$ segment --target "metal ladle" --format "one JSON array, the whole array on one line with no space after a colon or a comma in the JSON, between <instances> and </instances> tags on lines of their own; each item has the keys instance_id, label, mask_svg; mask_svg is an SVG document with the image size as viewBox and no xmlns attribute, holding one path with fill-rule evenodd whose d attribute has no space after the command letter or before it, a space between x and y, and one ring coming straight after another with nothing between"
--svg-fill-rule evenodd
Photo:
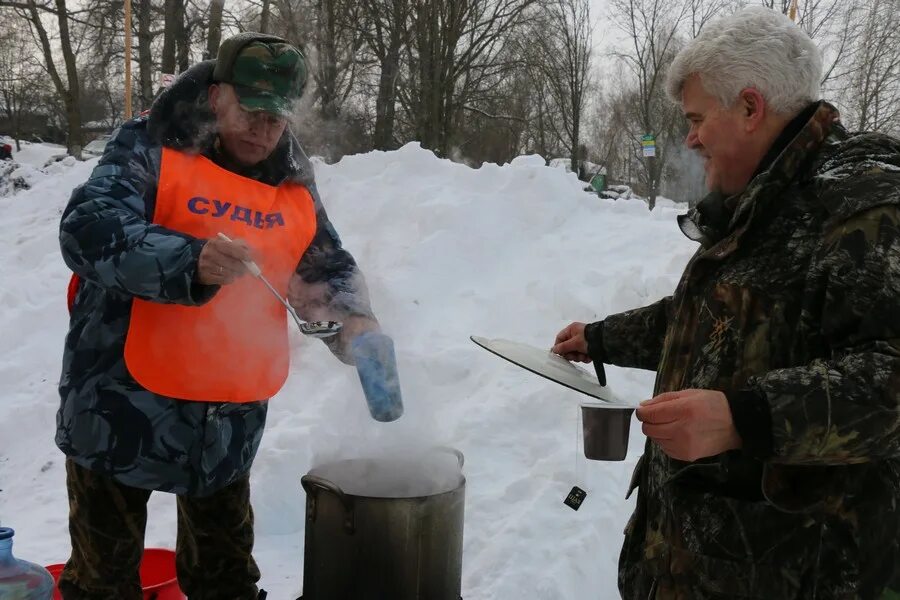
<instances>
[{"instance_id":1,"label":"metal ladle","mask_svg":"<svg viewBox=\"0 0 900 600\"><path fill-rule=\"evenodd\" d=\"M297 325L300 331L305 335L318 338L325 338L333 336L339 333L342 328L342 323L334 321L314 321L308 322L301 319L297 314L294 308L284 299L263 274L259 266L253 260L244 260L243 263L250 273L265 284L268 289L288 311ZM230 242L233 241L221 231L217 236L222 240Z\"/></svg>"}]
</instances>

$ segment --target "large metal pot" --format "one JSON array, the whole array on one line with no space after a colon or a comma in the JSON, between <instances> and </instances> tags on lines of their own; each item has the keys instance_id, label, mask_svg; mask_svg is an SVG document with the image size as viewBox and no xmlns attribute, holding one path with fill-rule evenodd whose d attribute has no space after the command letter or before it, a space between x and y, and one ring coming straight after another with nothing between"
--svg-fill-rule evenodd
<instances>
[{"instance_id":1,"label":"large metal pot","mask_svg":"<svg viewBox=\"0 0 900 600\"><path fill-rule=\"evenodd\" d=\"M354 459L335 462L312 469L301 481L307 495L307 508L304 563L303 600L461 600L461 582L465 479L462 474L463 455L453 449L452 454L442 451L404 459Z\"/></svg>"}]
</instances>

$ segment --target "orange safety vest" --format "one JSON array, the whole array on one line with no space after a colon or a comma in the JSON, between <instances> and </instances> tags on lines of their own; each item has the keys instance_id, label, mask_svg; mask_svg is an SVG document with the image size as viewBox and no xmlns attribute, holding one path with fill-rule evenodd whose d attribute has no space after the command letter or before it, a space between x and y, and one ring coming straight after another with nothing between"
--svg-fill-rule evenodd
<instances>
[{"instance_id":1,"label":"orange safety vest","mask_svg":"<svg viewBox=\"0 0 900 600\"><path fill-rule=\"evenodd\" d=\"M264 400L275 394L285 383L289 367L289 344L285 309L259 280L249 275L221 288L212 300L200 307L159 303L134 298L124 356L128 370L139 384L154 393L183 400L242 402ZM241 176L221 168L207 158L163 148L153 223L198 238L213 238L219 232L248 243L261 270L277 290L285 297L290 277L316 233L315 203L305 186L290 182L274 187Z\"/></svg>"}]
</instances>

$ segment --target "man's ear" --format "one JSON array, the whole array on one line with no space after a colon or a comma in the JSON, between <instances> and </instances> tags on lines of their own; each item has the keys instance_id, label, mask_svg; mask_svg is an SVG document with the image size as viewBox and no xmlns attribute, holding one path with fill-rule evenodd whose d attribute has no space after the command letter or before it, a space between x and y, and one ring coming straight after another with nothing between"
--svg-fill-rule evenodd
<instances>
[{"instance_id":1,"label":"man's ear","mask_svg":"<svg viewBox=\"0 0 900 600\"><path fill-rule=\"evenodd\" d=\"M211 84L208 89L208 102L211 110L214 114L217 112L217 108L220 96L220 88L218 84Z\"/></svg>"},{"instance_id":2,"label":"man's ear","mask_svg":"<svg viewBox=\"0 0 900 600\"><path fill-rule=\"evenodd\" d=\"M766 101L762 94L755 88L746 88L740 92L739 100L741 108L741 115L744 119L747 132L752 132L758 129L762 124L765 118L768 108Z\"/></svg>"}]
</instances>

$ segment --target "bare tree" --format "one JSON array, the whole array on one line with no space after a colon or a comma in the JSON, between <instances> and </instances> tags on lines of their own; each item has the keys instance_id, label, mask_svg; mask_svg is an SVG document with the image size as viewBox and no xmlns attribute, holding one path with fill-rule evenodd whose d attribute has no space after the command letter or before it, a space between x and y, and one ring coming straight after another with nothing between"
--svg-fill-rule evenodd
<instances>
[{"instance_id":1,"label":"bare tree","mask_svg":"<svg viewBox=\"0 0 900 600\"><path fill-rule=\"evenodd\" d=\"M164 25L164 39L162 53L162 63L161 68L164 73L176 73L176 65L182 70L186 69L188 54L186 50L187 40L187 33L185 25L185 0L165 0L164 5L165 20Z\"/></svg>"},{"instance_id":2,"label":"bare tree","mask_svg":"<svg viewBox=\"0 0 900 600\"><path fill-rule=\"evenodd\" d=\"M394 148L394 128L396 116L397 88L401 70L401 61L403 49L408 43L408 21L410 14L409 0L359 0L359 33L378 61L379 69L379 76L375 107L375 118L373 140L374 148L384 150Z\"/></svg>"},{"instance_id":3,"label":"bare tree","mask_svg":"<svg viewBox=\"0 0 900 600\"><path fill-rule=\"evenodd\" d=\"M270 0L263 0L262 5L259 30L262 33L268 33L269 29L270 9L271 4Z\"/></svg>"},{"instance_id":4,"label":"bare tree","mask_svg":"<svg viewBox=\"0 0 900 600\"><path fill-rule=\"evenodd\" d=\"M357 28L353 26L357 19L358 3L354 0L316 0L315 5L316 22L313 33L317 58L313 75L316 83L316 92L322 116L326 119L336 119L340 112L342 104L350 94L356 74L356 54L363 42Z\"/></svg>"},{"instance_id":5,"label":"bare tree","mask_svg":"<svg viewBox=\"0 0 900 600\"><path fill-rule=\"evenodd\" d=\"M139 80L139 92L138 96L142 107L149 107L153 97L153 60L151 47L154 37L152 30L153 16L153 8L151 0L138 0L137 23L137 31Z\"/></svg>"},{"instance_id":6,"label":"bare tree","mask_svg":"<svg viewBox=\"0 0 900 600\"><path fill-rule=\"evenodd\" d=\"M653 210L659 189L661 175L665 167L669 148L673 143L681 116L680 111L665 98L664 87L665 72L673 59L679 47L679 29L692 6L689 0L679 0L673 3L662 0L612 0L611 5L616 22L629 38L629 49L615 54L632 74L636 89L633 108L634 119L626 122L630 142L635 153L641 152L640 138L644 135L653 135L656 140L656 156L643 158L642 164L641 179L647 190L649 208Z\"/></svg>"},{"instance_id":7,"label":"bare tree","mask_svg":"<svg viewBox=\"0 0 900 600\"><path fill-rule=\"evenodd\" d=\"M733 8L736 4L735 0L689 0L687 8L687 22L690 28L688 32L691 38L697 37L704 26L711 20L720 15L727 10Z\"/></svg>"},{"instance_id":8,"label":"bare tree","mask_svg":"<svg viewBox=\"0 0 900 600\"><path fill-rule=\"evenodd\" d=\"M426 147L446 156L451 148L455 122L464 115L468 101L482 91L498 70L508 66L499 64L494 59L500 53L508 33L522 23L528 9L536 4L536 0L412 0L412 39L408 49L409 81L399 96L412 121L416 138Z\"/></svg>"},{"instance_id":9,"label":"bare tree","mask_svg":"<svg viewBox=\"0 0 900 600\"><path fill-rule=\"evenodd\" d=\"M116 0L81 0L81 6L87 10L84 20L77 23L80 30L81 49L77 53L81 67L91 81L91 87L105 96L110 107L109 113L102 118L115 122L122 112L124 48L125 41L122 29L124 16L123 3ZM132 86L132 91L138 111L149 107L154 97L154 73L159 64L153 59L158 52L156 41L163 32L161 4L154 4L154 0L132 0L136 4L132 23L133 55L138 63L137 76Z\"/></svg>"},{"instance_id":10,"label":"bare tree","mask_svg":"<svg viewBox=\"0 0 900 600\"><path fill-rule=\"evenodd\" d=\"M79 76L71 39L69 25L72 17L67 9L66 0L54 0L53 4L38 4L37 0L24 0L24 3L0 3L0 6L12 6L29 22L33 36L35 36L43 58L43 66L52 80L58 96L64 107L66 122L66 143L68 152L80 160L83 143ZM62 55L66 79L63 80L57 67L50 36L42 18L46 14L55 15L59 38L58 44Z\"/></svg>"},{"instance_id":11,"label":"bare tree","mask_svg":"<svg viewBox=\"0 0 900 600\"><path fill-rule=\"evenodd\" d=\"M209 8L209 21L206 50L205 55L207 59L216 57L221 39L222 20L225 2L225 0L211 0Z\"/></svg>"},{"instance_id":12,"label":"bare tree","mask_svg":"<svg viewBox=\"0 0 900 600\"><path fill-rule=\"evenodd\" d=\"M588 130L592 141L593 152L598 163L606 167L609 180L627 181L627 164L631 157L631 148L626 138L626 128L621 125L629 118L626 90L619 86L612 86L598 91L587 121ZM606 79L612 81L620 81L625 77L619 64L616 72L607 74Z\"/></svg>"},{"instance_id":13,"label":"bare tree","mask_svg":"<svg viewBox=\"0 0 900 600\"><path fill-rule=\"evenodd\" d=\"M852 22L846 17L854 4L838 0L799 0L796 18L799 26L818 44L823 56L823 85L827 85L835 76L838 69L846 60L850 42L853 37ZM790 10L793 0L761 0L762 5L787 15Z\"/></svg>"},{"instance_id":14,"label":"bare tree","mask_svg":"<svg viewBox=\"0 0 900 600\"><path fill-rule=\"evenodd\" d=\"M306 46L313 37L313 23L309 16L314 13L314 8L311 4L312 0L272 0L272 9L271 22L267 23L266 32L281 36L290 41Z\"/></svg>"},{"instance_id":15,"label":"bare tree","mask_svg":"<svg viewBox=\"0 0 900 600\"><path fill-rule=\"evenodd\" d=\"M553 107L561 122L560 127L555 129L561 145L567 150L573 172L579 173L582 124L586 99L586 92L590 82L592 60L593 28L591 24L589 4L587 0L552 0L541 7L542 17L534 21L529 41L539 48L540 52L530 70L535 73L535 84L540 89L541 79L546 84Z\"/></svg>"},{"instance_id":16,"label":"bare tree","mask_svg":"<svg viewBox=\"0 0 900 600\"><path fill-rule=\"evenodd\" d=\"M10 132L15 141L17 151L21 150L20 140L23 134L23 117L37 105L37 95L41 87L39 83L39 67L31 58L32 49L30 41L20 27L17 19L12 23L0 23L0 107L11 128Z\"/></svg>"},{"instance_id":17,"label":"bare tree","mask_svg":"<svg viewBox=\"0 0 900 600\"><path fill-rule=\"evenodd\" d=\"M856 9L853 16L860 20L860 28L852 43L852 56L848 65L848 79L850 83L846 97L857 127L862 130L900 133L900 0L872 0L867 6Z\"/></svg>"}]
</instances>

